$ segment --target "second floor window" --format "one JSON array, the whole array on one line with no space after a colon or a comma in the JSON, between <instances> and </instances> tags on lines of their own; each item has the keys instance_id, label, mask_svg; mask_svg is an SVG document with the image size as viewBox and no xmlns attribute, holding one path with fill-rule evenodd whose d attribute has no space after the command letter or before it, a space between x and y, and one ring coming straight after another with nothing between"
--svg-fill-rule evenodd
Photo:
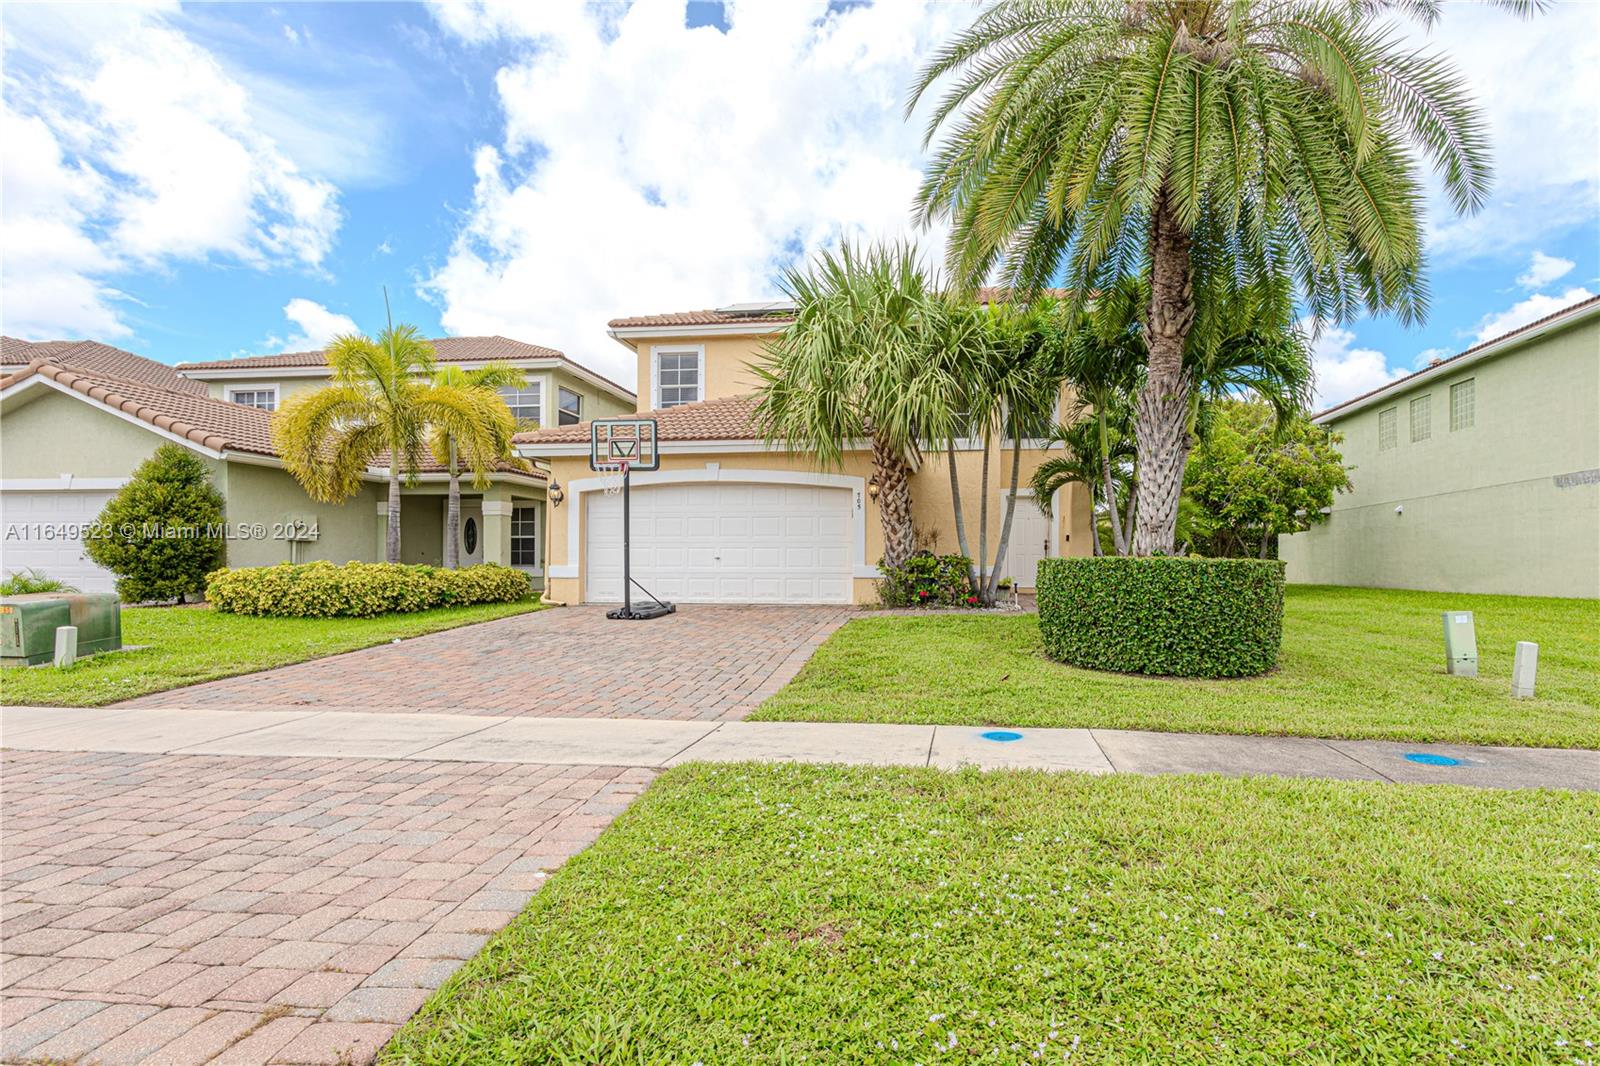
<instances>
[{"instance_id":1,"label":"second floor window","mask_svg":"<svg viewBox=\"0 0 1600 1066\"><path fill-rule=\"evenodd\" d=\"M1379 412L1378 431L1378 447L1379 451L1393 450L1397 445L1397 409L1391 408Z\"/></svg>"},{"instance_id":2,"label":"second floor window","mask_svg":"<svg viewBox=\"0 0 1600 1066\"><path fill-rule=\"evenodd\" d=\"M277 393L275 388L261 389L230 390L228 397L231 402L265 411L276 411Z\"/></svg>"},{"instance_id":3,"label":"second floor window","mask_svg":"<svg viewBox=\"0 0 1600 1066\"><path fill-rule=\"evenodd\" d=\"M558 424L562 426L578 424L582 419L582 395L563 387L558 387Z\"/></svg>"},{"instance_id":4,"label":"second floor window","mask_svg":"<svg viewBox=\"0 0 1600 1066\"><path fill-rule=\"evenodd\" d=\"M500 394L510 409L513 416L519 424L526 423L535 426L542 425L541 386L540 382L532 382L522 389L507 388L500 390Z\"/></svg>"},{"instance_id":5,"label":"second floor window","mask_svg":"<svg viewBox=\"0 0 1600 1066\"><path fill-rule=\"evenodd\" d=\"M656 354L656 405L660 408L667 408L704 399L702 354L699 349L658 350Z\"/></svg>"},{"instance_id":6,"label":"second floor window","mask_svg":"<svg viewBox=\"0 0 1600 1066\"><path fill-rule=\"evenodd\" d=\"M1425 395L1409 401L1410 442L1415 443L1431 439L1431 395Z\"/></svg>"},{"instance_id":7,"label":"second floor window","mask_svg":"<svg viewBox=\"0 0 1600 1066\"><path fill-rule=\"evenodd\" d=\"M1470 378L1452 385L1450 389L1450 429L1456 431L1471 428L1475 422L1475 380Z\"/></svg>"}]
</instances>

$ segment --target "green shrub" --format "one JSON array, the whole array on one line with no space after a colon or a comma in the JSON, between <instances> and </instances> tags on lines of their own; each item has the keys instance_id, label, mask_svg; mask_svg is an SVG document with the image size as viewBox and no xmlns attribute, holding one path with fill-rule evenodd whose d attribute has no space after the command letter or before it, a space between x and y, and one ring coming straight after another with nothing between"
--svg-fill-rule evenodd
<instances>
[{"instance_id":1,"label":"green shrub","mask_svg":"<svg viewBox=\"0 0 1600 1066\"><path fill-rule=\"evenodd\" d=\"M969 558L959 555L936 555L925 550L913 554L899 568L879 564L883 576L879 586L880 601L887 607L942 606L966 605L971 597L969 585Z\"/></svg>"},{"instance_id":2,"label":"green shrub","mask_svg":"<svg viewBox=\"0 0 1600 1066\"><path fill-rule=\"evenodd\" d=\"M1040 630L1048 656L1075 666L1129 673L1216 678L1260 674L1275 667L1281 637L1283 609L1283 563L1277 560L1101 557L1044 560L1040 566L1037 591Z\"/></svg>"},{"instance_id":3,"label":"green shrub","mask_svg":"<svg viewBox=\"0 0 1600 1066\"><path fill-rule=\"evenodd\" d=\"M207 576L206 592L215 609L236 614L293 617L369 616L420 611L439 607L522 600L534 594L526 574L508 567L488 564L450 570L423 565L351 562L343 565L321 562L218 570Z\"/></svg>"},{"instance_id":4,"label":"green shrub","mask_svg":"<svg viewBox=\"0 0 1600 1066\"><path fill-rule=\"evenodd\" d=\"M225 557L224 500L211 483L206 467L195 454L175 444L164 444L136 470L131 480L106 504L84 545L91 560L118 575L117 591L123 602L172 601L202 590L208 573L223 563Z\"/></svg>"},{"instance_id":5,"label":"green shrub","mask_svg":"<svg viewBox=\"0 0 1600 1066\"><path fill-rule=\"evenodd\" d=\"M32 568L26 568L17 572L0 582L0 595L9 596L56 592L75 593L80 590L61 580L50 577L42 571Z\"/></svg>"}]
</instances>

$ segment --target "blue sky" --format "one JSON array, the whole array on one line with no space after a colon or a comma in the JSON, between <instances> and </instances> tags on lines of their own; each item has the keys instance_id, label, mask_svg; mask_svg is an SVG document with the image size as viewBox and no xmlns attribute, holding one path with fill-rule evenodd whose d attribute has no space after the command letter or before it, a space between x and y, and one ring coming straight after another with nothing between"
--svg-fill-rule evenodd
<instances>
[{"instance_id":1,"label":"blue sky","mask_svg":"<svg viewBox=\"0 0 1600 1066\"><path fill-rule=\"evenodd\" d=\"M5 37L4 331L31 337L93 336L165 361L261 354L320 344L334 331L381 326L385 285L397 316L433 335L496 332L554 346L626 382L632 362L603 332L607 317L761 299L784 264L849 234L900 235L921 165L920 122L901 119L905 84L923 57L978 10L962 4L775 2L739 5L668 2L587 8L577 4L231 4L137 7L8 5L0 11ZM1334 401L1600 289L1600 5L1564 4L1530 23L1493 10L1451 4L1443 23L1417 43L1447 49L1471 81L1494 129L1499 180L1489 208L1470 221L1432 210L1432 315L1418 330L1380 319L1324 330L1318 345L1323 400ZM936 255L942 233L920 238Z\"/></svg>"}]
</instances>

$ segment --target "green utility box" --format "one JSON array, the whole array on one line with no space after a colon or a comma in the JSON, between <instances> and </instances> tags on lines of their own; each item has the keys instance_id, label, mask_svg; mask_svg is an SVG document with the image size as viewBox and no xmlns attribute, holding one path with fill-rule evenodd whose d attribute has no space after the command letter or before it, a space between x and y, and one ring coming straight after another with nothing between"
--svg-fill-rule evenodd
<instances>
[{"instance_id":1,"label":"green utility box","mask_svg":"<svg viewBox=\"0 0 1600 1066\"><path fill-rule=\"evenodd\" d=\"M39 593L0 598L0 667L32 665L52 661L56 629L67 624L78 628L78 655L82 656L121 649L120 603L114 593Z\"/></svg>"}]
</instances>

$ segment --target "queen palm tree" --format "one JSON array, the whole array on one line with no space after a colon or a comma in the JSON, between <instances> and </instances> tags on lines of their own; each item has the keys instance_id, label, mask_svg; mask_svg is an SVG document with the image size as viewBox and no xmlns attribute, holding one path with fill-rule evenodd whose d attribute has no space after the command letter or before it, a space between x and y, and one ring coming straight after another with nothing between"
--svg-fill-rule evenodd
<instances>
[{"instance_id":1,"label":"queen palm tree","mask_svg":"<svg viewBox=\"0 0 1600 1066\"><path fill-rule=\"evenodd\" d=\"M893 244L858 249L847 243L837 252L822 252L809 267L788 269L781 284L796 306L795 322L766 347L765 360L750 366L757 379L756 428L766 440L781 442L790 450L812 452L823 465L839 466L850 441L869 442L884 538L884 563L898 567L915 550L910 478L921 460L920 444L928 426L947 423L953 410L950 384L931 371L930 346L936 298L911 245Z\"/></svg>"},{"instance_id":2,"label":"queen palm tree","mask_svg":"<svg viewBox=\"0 0 1600 1066\"><path fill-rule=\"evenodd\" d=\"M435 366L433 349L413 326L388 326L375 340L356 334L337 337L326 353L334 378L328 387L291 398L272 418L272 437L286 467L315 501L339 504L357 493L371 466L386 464L388 485L386 559L391 563L400 561L401 480L413 481L425 458L429 427L444 427L475 456L494 452L497 428L484 422L485 406L470 390L431 382Z\"/></svg>"},{"instance_id":3,"label":"queen palm tree","mask_svg":"<svg viewBox=\"0 0 1600 1066\"><path fill-rule=\"evenodd\" d=\"M503 388L524 388L527 382L522 372L505 362L493 362L469 371L453 363L436 369L433 381L437 387L461 390L474 397L483 407L482 415L474 424L474 433L466 439L458 438L445 423L433 427L429 443L435 459L447 466L448 484L444 565L452 570L460 566L460 465L463 458L472 474L474 487L487 488L490 474L503 465L531 471L532 464L512 453L512 438L516 430L516 420L498 391ZM475 450L486 444L491 445L487 450Z\"/></svg>"},{"instance_id":4,"label":"queen palm tree","mask_svg":"<svg viewBox=\"0 0 1600 1066\"><path fill-rule=\"evenodd\" d=\"M1140 319L1148 356L1136 404L1139 477L1135 553L1171 552L1189 437L1193 380L1185 367L1194 349L1210 350L1224 323L1211 309L1218 294L1259 290L1287 318L1297 297L1318 321L1346 319L1361 309L1418 321L1426 310L1419 161L1432 161L1456 210L1474 211L1484 202L1490 180L1484 123L1456 72L1442 56L1410 48L1375 11L1389 6L1431 20L1441 5L1434 0L1001 0L932 57L913 86L907 111L950 77L927 128L928 141L947 130L930 163L917 202L921 219L950 219L949 264L961 280L976 285L998 268L1012 288L1035 289L1064 280L1076 305L1130 277L1149 284Z\"/></svg>"},{"instance_id":5,"label":"queen palm tree","mask_svg":"<svg viewBox=\"0 0 1600 1066\"><path fill-rule=\"evenodd\" d=\"M1103 435L1098 417L1056 425L1046 442L1047 457L1035 470L1029 482L1039 506L1046 514L1052 513L1052 501L1058 489L1073 483L1083 484L1090 492L1096 530L1091 545L1094 556L1104 554L1099 528L1102 513L1112 536L1112 547L1120 556L1128 553L1123 531L1126 527L1118 513L1119 501L1128 507L1127 517L1131 525L1132 481L1129 475L1134 454L1131 433L1120 432L1129 421L1113 414ZM1060 445L1060 453L1049 454L1051 448Z\"/></svg>"}]
</instances>

